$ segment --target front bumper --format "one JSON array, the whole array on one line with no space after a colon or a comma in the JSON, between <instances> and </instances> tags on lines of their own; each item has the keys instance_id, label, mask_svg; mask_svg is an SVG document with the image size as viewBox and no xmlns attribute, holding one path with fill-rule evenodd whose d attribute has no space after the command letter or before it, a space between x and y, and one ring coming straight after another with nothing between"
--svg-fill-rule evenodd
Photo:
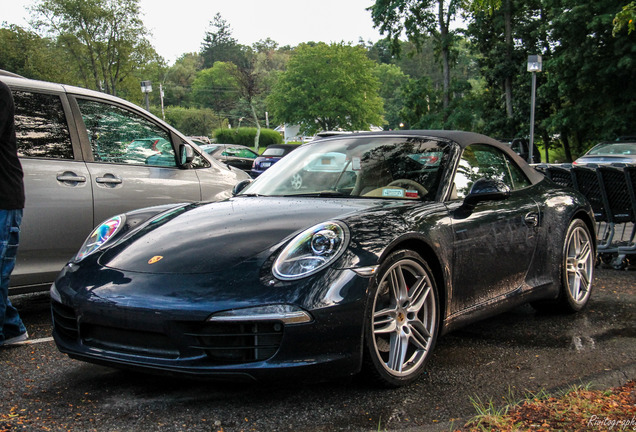
<instances>
[{"instance_id":1,"label":"front bumper","mask_svg":"<svg viewBox=\"0 0 636 432\"><path fill-rule=\"evenodd\" d=\"M76 359L117 367L141 369L151 372L172 373L224 379L275 379L297 375L321 379L331 376L353 374L360 371L364 315L369 279L348 270L334 270L330 269L305 280L272 288L256 285L250 291L240 276L236 282L242 288L234 290L206 275L157 275L137 273L123 273L113 282L90 284L77 274L63 272L52 289L53 335L59 350ZM233 317L229 321L223 311L236 310L261 310L266 305L269 310L300 311L311 319L287 319L282 315ZM226 319L211 319L221 316Z\"/></svg>"}]
</instances>

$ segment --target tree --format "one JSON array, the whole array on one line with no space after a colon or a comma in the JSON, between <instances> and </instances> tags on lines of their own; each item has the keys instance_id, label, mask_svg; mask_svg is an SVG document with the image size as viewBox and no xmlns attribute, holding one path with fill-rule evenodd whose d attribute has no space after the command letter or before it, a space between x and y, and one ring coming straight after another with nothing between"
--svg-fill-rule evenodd
<instances>
[{"instance_id":1,"label":"tree","mask_svg":"<svg viewBox=\"0 0 636 432\"><path fill-rule=\"evenodd\" d=\"M378 64L375 69L374 72L380 83L379 95L383 99L385 112L385 121L382 126L392 129L398 129L402 121L400 112L404 105L404 99L401 89L410 81L409 78L398 66L390 64Z\"/></svg>"},{"instance_id":2,"label":"tree","mask_svg":"<svg viewBox=\"0 0 636 432\"><path fill-rule=\"evenodd\" d=\"M150 62L158 61L158 56L146 38L147 33L140 18L138 0L41 0L32 7L34 15L33 26L57 38L68 54L75 59L79 71L87 87L103 90L107 93L116 95L119 85L137 69Z\"/></svg>"},{"instance_id":3,"label":"tree","mask_svg":"<svg viewBox=\"0 0 636 432\"><path fill-rule=\"evenodd\" d=\"M303 132L312 134L320 130L368 130L371 124L382 124L382 101L378 94L379 90L379 82L373 72L375 64L366 57L366 52L363 47L350 45L317 43L313 45L307 44L299 45L290 59L286 71L282 73L267 100L268 107L278 121L301 125Z\"/></svg>"},{"instance_id":4,"label":"tree","mask_svg":"<svg viewBox=\"0 0 636 432\"><path fill-rule=\"evenodd\" d=\"M222 17L218 12L209 24L211 28L205 33L204 40L202 44L201 55L203 58L203 67L208 68L213 66L215 62L232 62L236 64L240 62L243 54L242 50L243 46L239 44L237 40L232 37L232 31L230 25Z\"/></svg>"},{"instance_id":5,"label":"tree","mask_svg":"<svg viewBox=\"0 0 636 432\"><path fill-rule=\"evenodd\" d=\"M76 79L75 72L76 68L68 62L62 50L56 45L54 40L44 38L33 32L16 25L11 25L7 28L0 28L0 68L29 78L56 82L75 83Z\"/></svg>"},{"instance_id":6,"label":"tree","mask_svg":"<svg viewBox=\"0 0 636 432\"><path fill-rule=\"evenodd\" d=\"M636 28L636 1L634 1L624 6L621 11L617 13L613 21L614 28L613 29L613 34L616 35L621 31L623 27L627 27L628 34L631 34Z\"/></svg>"},{"instance_id":7,"label":"tree","mask_svg":"<svg viewBox=\"0 0 636 432\"><path fill-rule=\"evenodd\" d=\"M257 113L255 106L256 98L263 92L263 71L257 68L257 55L252 49L244 49L242 59L233 71L234 78L238 84L238 89L244 101L249 107L253 119L256 126L256 132L254 140L254 148L258 153L261 128Z\"/></svg>"},{"instance_id":8,"label":"tree","mask_svg":"<svg viewBox=\"0 0 636 432\"><path fill-rule=\"evenodd\" d=\"M165 105L186 106L190 103L189 99L191 92L191 88L198 72L202 69L203 61L202 57L197 53L186 53L177 59L174 65L167 70L162 80L165 85Z\"/></svg>"},{"instance_id":9,"label":"tree","mask_svg":"<svg viewBox=\"0 0 636 432\"><path fill-rule=\"evenodd\" d=\"M450 24L461 4L461 0L377 0L370 8L374 25L379 28L381 34L386 34L393 42L393 51L399 51L399 37L405 32L407 37L419 48L424 40L429 36L433 37L440 52L443 75L443 94L442 98L444 111L448 108L450 102L451 66L451 51L455 38L454 32L450 30ZM445 120L448 114L444 112Z\"/></svg>"},{"instance_id":10,"label":"tree","mask_svg":"<svg viewBox=\"0 0 636 432\"><path fill-rule=\"evenodd\" d=\"M487 133L501 137L512 138L516 137L529 116L528 99L529 90L526 66L528 53L536 53L543 52L540 41L546 38L539 33L545 30L538 19L542 10L538 0L503 0L500 8L480 9L472 8L472 21L467 27L474 49L480 53L478 61L482 75L486 81L487 91L484 95L483 101L485 105L488 125Z\"/></svg>"},{"instance_id":11,"label":"tree","mask_svg":"<svg viewBox=\"0 0 636 432\"><path fill-rule=\"evenodd\" d=\"M543 0L547 3L550 43L554 48L549 57L544 58L544 67L547 80L539 89L540 98L550 101L552 110L549 117L544 122L546 128L560 135L565 144L571 147L572 153L579 154L600 140L612 140L621 135L630 134L634 131L633 120L636 116L636 59L634 55L634 44L631 36L621 37L612 37L612 21L622 5L622 0L593 0L582 2L575 0Z\"/></svg>"},{"instance_id":12,"label":"tree","mask_svg":"<svg viewBox=\"0 0 636 432\"><path fill-rule=\"evenodd\" d=\"M236 67L233 63L225 62L216 62L213 67L198 72L192 84L192 101L198 106L202 108L210 108L216 112L220 117L228 117L231 110L235 108L239 98L239 87L236 79L234 75Z\"/></svg>"}]
</instances>

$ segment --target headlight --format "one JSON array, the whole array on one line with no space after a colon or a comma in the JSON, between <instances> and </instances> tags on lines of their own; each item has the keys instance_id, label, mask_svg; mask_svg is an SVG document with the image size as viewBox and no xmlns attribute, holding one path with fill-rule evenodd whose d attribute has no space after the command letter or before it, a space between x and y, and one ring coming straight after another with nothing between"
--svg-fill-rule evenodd
<instances>
[{"instance_id":1,"label":"headlight","mask_svg":"<svg viewBox=\"0 0 636 432\"><path fill-rule=\"evenodd\" d=\"M283 250L273 265L273 273L280 280L293 280L302 278L318 272L339 257L346 247L349 240L349 231L345 224L331 220L314 226L295 236Z\"/></svg>"},{"instance_id":2,"label":"headlight","mask_svg":"<svg viewBox=\"0 0 636 432\"><path fill-rule=\"evenodd\" d=\"M125 215L118 215L103 222L95 228L86 240L72 261L78 262L95 252L120 230L124 225L125 219Z\"/></svg>"}]
</instances>

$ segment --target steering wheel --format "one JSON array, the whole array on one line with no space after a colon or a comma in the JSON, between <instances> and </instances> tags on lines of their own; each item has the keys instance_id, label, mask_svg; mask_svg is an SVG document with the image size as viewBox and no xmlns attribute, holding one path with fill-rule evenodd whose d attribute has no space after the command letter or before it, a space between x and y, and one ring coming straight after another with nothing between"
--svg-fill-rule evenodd
<instances>
[{"instance_id":1,"label":"steering wheel","mask_svg":"<svg viewBox=\"0 0 636 432\"><path fill-rule=\"evenodd\" d=\"M388 186L401 186L399 185L407 186L416 190L420 193L421 196L427 195L428 193L427 189L425 188L420 184L412 180L408 179L398 179L389 183Z\"/></svg>"}]
</instances>

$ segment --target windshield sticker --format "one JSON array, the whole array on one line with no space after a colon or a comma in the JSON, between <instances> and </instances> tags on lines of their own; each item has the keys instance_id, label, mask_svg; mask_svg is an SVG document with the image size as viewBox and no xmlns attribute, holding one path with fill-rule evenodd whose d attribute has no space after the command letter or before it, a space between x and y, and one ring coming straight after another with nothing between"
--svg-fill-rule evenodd
<instances>
[{"instance_id":1,"label":"windshield sticker","mask_svg":"<svg viewBox=\"0 0 636 432\"><path fill-rule=\"evenodd\" d=\"M358 171L361 170L361 159L358 157L353 157L352 160L352 168L354 171Z\"/></svg>"},{"instance_id":2,"label":"windshield sticker","mask_svg":"<svg viewBox=\"0 0 636 432\"><path fill-rule=\"evenodd\" d=\"M419 198L419 194L417 190L406 190L405 197L410 198Z\"/></svg>"},{"instance_id":3,"label":"windshield sticker","mask_svg":"<svg viewBox=\"0 0 636 432\"><path fill-rule=\"evenodd\" d=\"M425 152L427 153L411 154L410 158L423 165L427 167L434 167L440 165L443 154L443 152Z\"/></svg>"},{"instance_id":4,"label":"windshield sticker","mask_svg":"<svg viewBox=\"0 0 636 432\"><path fill-rule=\"evenodd\" d=\"M385 197L399 197L401 198L405 196L405 190L401 189L392 189L384 188L382 192L382 196Z\"/></svg>"}]
</instances>

